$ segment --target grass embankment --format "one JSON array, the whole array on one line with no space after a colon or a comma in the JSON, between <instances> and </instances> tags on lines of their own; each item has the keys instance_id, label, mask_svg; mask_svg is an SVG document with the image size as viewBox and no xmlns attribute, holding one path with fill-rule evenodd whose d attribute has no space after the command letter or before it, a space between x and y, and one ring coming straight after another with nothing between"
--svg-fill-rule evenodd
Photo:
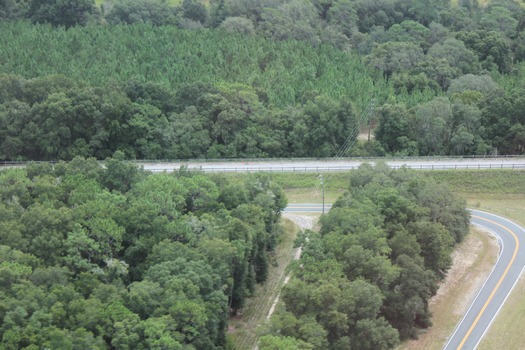
<instances>
[{"instance_id":1,"label":"grass embankment","mask_svg":"<svg viewBox=\"0 0 525 350\"><path fill-rule=\"evenodd\" d=\"M298 232L297 226L291 221L287 219L283 219L283 234L274 255L273 254L267 282L263 285L257 285L254 297L248 299L243 310L243 314L230 319L228 333L229 340L235 349L242 350L249 350L253 349L257 342L258 337L256 331L256 327L264 323L272 304L282 287L286 276L286 269L292 260L294 255L293 243Z\"/></svg>"},{"instance_id":2,"label":"grass embankment","mask_svg":"<svg viewBox=\"0 0 525 350\"><path fill-rule=\"evenodd\" d=\"M478 0L478 4L482 7L486 7L489 4L490 0ZM454 5L459 6L459 1L461 0L451 0L451 3ZM514 0L522 6L525 7L525 2L522 0Z\"/></svg>"}]
</instances>

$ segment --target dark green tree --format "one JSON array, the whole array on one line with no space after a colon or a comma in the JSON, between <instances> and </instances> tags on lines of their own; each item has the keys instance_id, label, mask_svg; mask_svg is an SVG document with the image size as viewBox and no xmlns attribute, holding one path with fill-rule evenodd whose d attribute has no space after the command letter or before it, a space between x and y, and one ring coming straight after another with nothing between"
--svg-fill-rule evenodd
<instances>
[{"instance_id":1,"label":"dark green tree","mask_svg":"<svg viewBox=\"0 0 525 350\"><path fill-rule=\"evenodd\" d=\"M33 22L40 23L49 23L55 26L64 26L67 28L78 25L83 25L87 24L89 20L96 17L97 13L94 0L31 0L28 15Z\"/></svg>"}]
</instances>

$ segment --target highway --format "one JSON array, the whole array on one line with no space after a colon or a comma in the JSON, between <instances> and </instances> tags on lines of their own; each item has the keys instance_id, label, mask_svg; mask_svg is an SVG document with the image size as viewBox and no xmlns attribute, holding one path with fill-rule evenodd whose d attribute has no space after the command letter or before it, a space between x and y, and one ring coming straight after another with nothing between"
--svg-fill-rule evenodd
<instances>
[{"instance_id":1,"label":"highway","mask_svg":"<svg viewBox=\"0 0 525 350\"><path fill-rule=\"evenodd\" d=\"M136 165L141 165L146 170L153 172L172 172L184 166L190 169L199 169L205 172L236 172L240 173L263 172L311 172L320 173L346 171L358 168L362 163L376 164L376 162L383 162L395 169L405 166L409 168L420 170L453 170L476 169L525 169L525 157L513 156L466 158L458 157L419 157L397 158L340 158L314 159L303 159L299 158L291 159L255 160L217 160L201 161L197 160L183 161L133 161ZM9 168L25 166L26 162L20 162L2 161L0 165L0 170Z\"/></svg>"},{"instance_id":2,"label":"highway","mask_svg":"<svg viewBox=\"0 0 525 350\"><path fill-rule=\"evenodd\" d=\"M525 242L521 242L525 239L525 229L511 221L497 215L471 209L471 223L488 231L498 238L500 246L500 252L496 264L464 316L444 346L444 350L471 350L476 348L494 320L525 268ZM321 213L323 204L316 204L291 204L286 208L285 212ZM331 205L325 204L325 210Z\"/></svg>"},{"instance_id":3,"label":"highway","mask_svg":"<svg viewBox=\"0 0 525 350\"><path fill-rule=\"evenodd\" d=\"M201 162L197 161L159 162L141 162L145 170L154 172L173 171L183 166L193 169L200 169L205 172L256 172L260 171L273 172L315 172L319 173L326 172L345 171L354 169L365 163L375 164L376 161L381 160L393 168L404 166L415 169L424 170L469 169L525 169L525 158L515 157L496 157L494 158L427 158L387 159L343 159L339 160L332 158L325 160L303 160L299 159L281 160L255 161L250 160L242 161L205 161Z\"/></svg>"},{"instance_id":4,"label":"highway","mask_svg":"<svg viewBox=\"0 0 525 350\"><path fill-rule=\"evenodd\" d=\"M285 209L284 212L289 213L322 213L323 208L321 203L310 203L294 204L290 203ZM332 204L330 203L325 203L325 212L328 212L332 206Z\"/></svg>"}]
</instances>

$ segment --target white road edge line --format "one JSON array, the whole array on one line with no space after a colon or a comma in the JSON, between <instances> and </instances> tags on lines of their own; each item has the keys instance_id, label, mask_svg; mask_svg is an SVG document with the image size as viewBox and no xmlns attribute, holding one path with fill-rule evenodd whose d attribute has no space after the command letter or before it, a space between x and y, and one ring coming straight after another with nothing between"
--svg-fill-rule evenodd
<instances>
[{"instance_id":1,"label":"white road edge line","mask_svg":"<svg viewBox=\"0 0 525 350\"><path fill-rule=\"evenodd\" d=\"M496 237L500 243L500 252L498 258L493 266L491 271L478 291L475 298L472 301L468 309L464 314L461 320L456 327L454 331L443 348L446 349L449 345L451 341L463 323L466 317L474 305L480 294L488 281L492 275L501 258L503 254L504 248L504 244L500 236L495 232L489 229L484 226L472 223L472 225L480 227L487 231L492 235Z\"/></svg>"}]
</instances>

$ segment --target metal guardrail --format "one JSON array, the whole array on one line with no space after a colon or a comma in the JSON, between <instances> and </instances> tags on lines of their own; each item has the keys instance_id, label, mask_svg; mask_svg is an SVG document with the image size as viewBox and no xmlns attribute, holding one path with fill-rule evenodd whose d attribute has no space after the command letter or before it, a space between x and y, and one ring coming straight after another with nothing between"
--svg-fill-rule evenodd
<instances>
[{"instance_id":1,"label":"metal guardrail","mask_svg":"<svg viewBox=\"0 0 525 350\"><path fill-rule=\"evenodd\" d=\"M311 172L315 173L328 172L334 172L347 171L357 169L359 165L345 165L340 166L332 166L328 167L316 166L284 166L280 167L276 166L268 167L261 166L245 167L215 167L211 168L195 167L188 167L191 169L201 170L208 173L219 173L230 172L239 173L262 172L283 172L304 173ZM397 169L404 167L419 170L478 170L491 169L495 170L510 169L525 169L525 164L485 164L479 163L477 164L437 164L429 165L419 164L411 166L407 164L403 165L390 165L390 168ZM149 168L145 170L156 173L161 172L171 172L179 169L173 169Z\"/></svg>"},{"instance_id":2,"label":"metal guardrail","mask_svg":"<svg viewBox=\"0 0 525 350\"><path fill-rule=\"evenodd\" d=\"M297 158L237 158L215 159L155 159L129 160L129 162L142 164L147 163L217 163L251 162L255 163L260 162L294 162L317 161L321 162L346 161L357 161L361 162L372 161L425 161L451 160L470 159L525 159L525 155L464 155L460 156L399 156L377 157L343 157L317 158L313 157ZM50 163L52 164L61 162L60 160L40 161L26 161L0 160L0 166L5 166L24 165L28 163ZM105 160L99 160L102 164Z\"/></svg>"}]
</instances>

